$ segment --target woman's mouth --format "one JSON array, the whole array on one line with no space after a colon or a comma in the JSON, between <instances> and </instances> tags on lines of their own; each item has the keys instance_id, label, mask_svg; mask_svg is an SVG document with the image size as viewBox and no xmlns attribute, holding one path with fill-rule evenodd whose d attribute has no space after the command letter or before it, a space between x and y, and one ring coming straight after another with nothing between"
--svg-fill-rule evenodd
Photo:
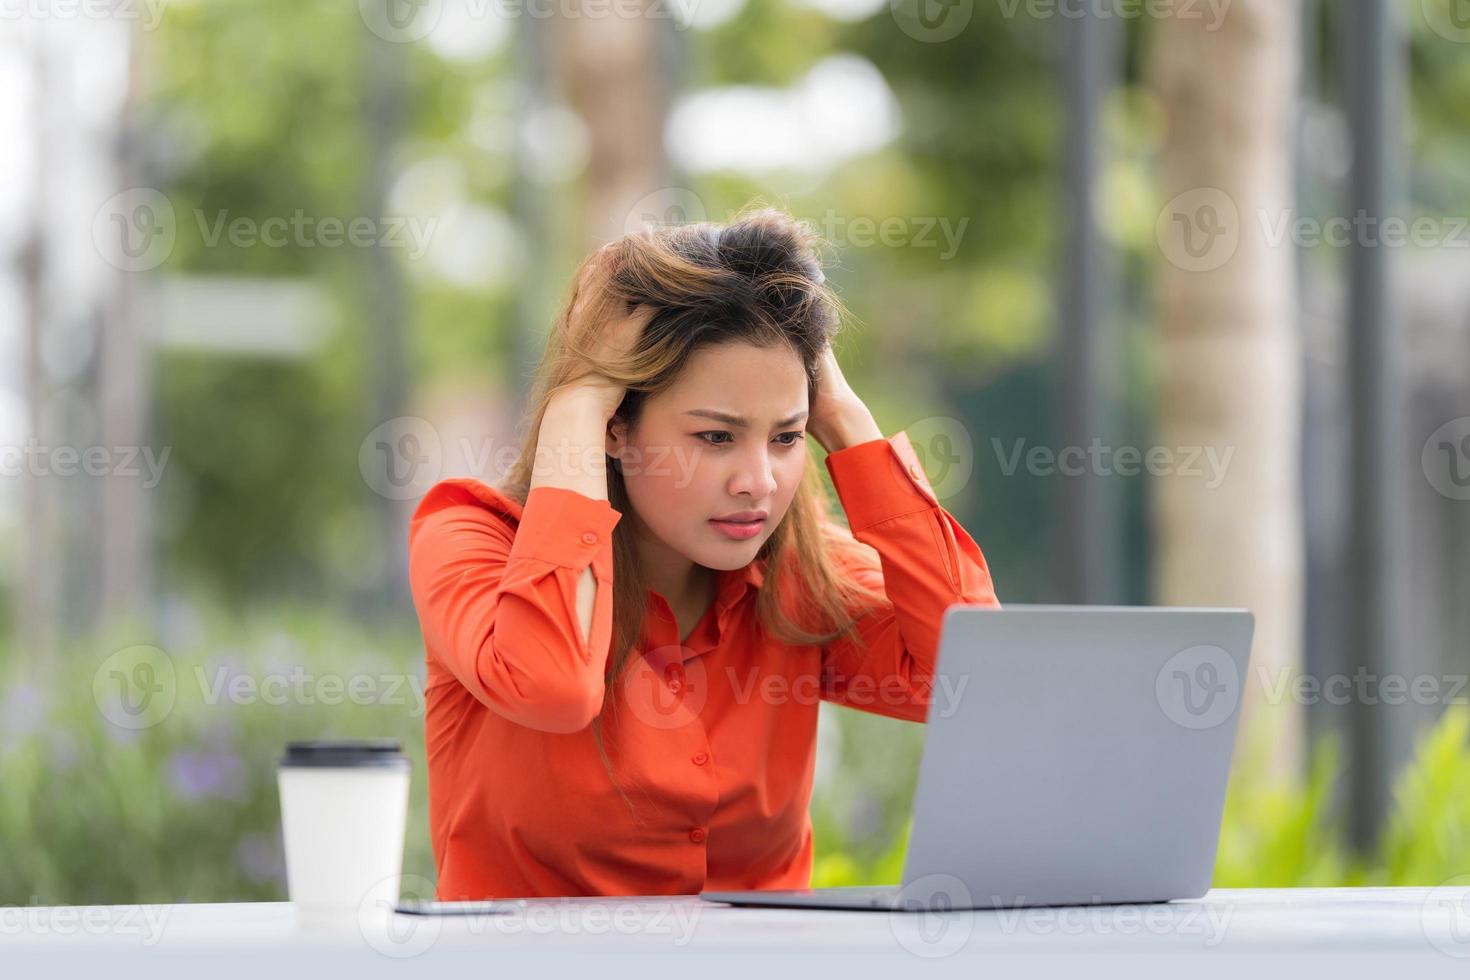
<instances>
[{"instance_id":1,"label":"woman's mouth","mask_svg":"<svg viewBox=\"0 0 1470 980\"><path fill-rule=\"evenodd\" d=\"M760 519L748 521L736 521L711 519L709 523L719 532L734 540L745 540L759 535L765 526L765 519Z\"/></svg>"}]
</instances>

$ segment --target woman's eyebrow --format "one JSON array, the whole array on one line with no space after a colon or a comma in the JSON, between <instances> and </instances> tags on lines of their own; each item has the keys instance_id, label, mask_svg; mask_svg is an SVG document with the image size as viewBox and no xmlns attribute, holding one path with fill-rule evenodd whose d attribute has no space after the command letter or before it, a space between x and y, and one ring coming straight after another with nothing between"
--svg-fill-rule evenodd
<instances>
[{"instance_id":1,"label":"woman's eyebrow","mask_svg":"<svg viewBox=\"0 0 1470 980\"><path fill-rule=\"evenodd\" d=\"M739 428L747 428L749 424L745 418L713 410L700 409L686 411L682 414L693 416L704 417ZM776 427L793 424L809 416L809 411L802 410L785 419L777 422Z\"/></svg>"}]
</instances>

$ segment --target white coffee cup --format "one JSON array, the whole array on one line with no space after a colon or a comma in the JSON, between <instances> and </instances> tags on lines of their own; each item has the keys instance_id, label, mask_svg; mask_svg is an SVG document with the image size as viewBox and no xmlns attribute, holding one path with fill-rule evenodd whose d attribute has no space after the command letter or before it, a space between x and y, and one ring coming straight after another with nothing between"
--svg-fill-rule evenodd
<instances>
[{"instance_id":1,"label":"white coffee cup","mask_svg":"<svg viewBox=\"0 0 1470 980\"><path fill-rule=\"evenodd\" d=\"M356 919L364 908L372 915L387 916L398 900L410 783L410 764L395 740L326 740L289 743L277 769L290 899L302 921L344 922Z\"/></svg>"}]
</instances>

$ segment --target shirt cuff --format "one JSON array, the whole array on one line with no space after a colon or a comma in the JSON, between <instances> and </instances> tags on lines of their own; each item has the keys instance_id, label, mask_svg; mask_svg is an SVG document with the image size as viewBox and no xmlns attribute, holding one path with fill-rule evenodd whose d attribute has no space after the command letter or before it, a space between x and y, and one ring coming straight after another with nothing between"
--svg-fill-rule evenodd
<instances>
[{"instance_id":1,"label":"shirt cuff","mask_svg":"<svg viewBox=\"0 0 1470 980\"><path fill-rule=\"evenodd\" d=\"M926 512L940 505L906 433L901 431L889 438L871 440L828 454L825 463L848 518L850 530L855 533L884 521L914 513Z\"/></svg>"},{"instance_id":2,"label":"shirt cuff","mask_svg":"<svg viewBox=\"0 0 1470 980\"><path fill-rule=\"evenodd\" d=\"M574 490L550 486L537 486L529 491L508 559L531 558L579 570L590 564L597 578L610 582L612 575L612 531L623 515L606 500L590 498Z\"/></svg>"}]
</instances>

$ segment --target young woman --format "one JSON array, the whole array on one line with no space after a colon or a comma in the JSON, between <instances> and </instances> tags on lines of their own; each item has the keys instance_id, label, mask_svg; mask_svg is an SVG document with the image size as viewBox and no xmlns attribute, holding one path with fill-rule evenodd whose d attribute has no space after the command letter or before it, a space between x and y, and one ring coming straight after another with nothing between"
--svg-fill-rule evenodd
<instances>
[{"instance_id":1,"label":"young woman","mask_svg":"<svg viewBox=\"0 0 1470 980\"><path fill-rule=\"evenodd\" d=\"M813 836L808 811L821 700L901 719L925 721L942 612L953 603L998 605L982 550L938 501L904 432L886 439L832 357L841 306L825 284L812 234L789 216L766 208L721 225L689 225L632 235L600 249L583 264L538 371L528 433L519 462L499 488L464 478L432 486L415 511L410 530L410 580L429 660L426 727L431 828L441 901L509 897L696 893L703 889L809 888ZM848 528L830 519L819 474L808 463L808 438L820 443Z\"/></svg>"}]
</instances>

